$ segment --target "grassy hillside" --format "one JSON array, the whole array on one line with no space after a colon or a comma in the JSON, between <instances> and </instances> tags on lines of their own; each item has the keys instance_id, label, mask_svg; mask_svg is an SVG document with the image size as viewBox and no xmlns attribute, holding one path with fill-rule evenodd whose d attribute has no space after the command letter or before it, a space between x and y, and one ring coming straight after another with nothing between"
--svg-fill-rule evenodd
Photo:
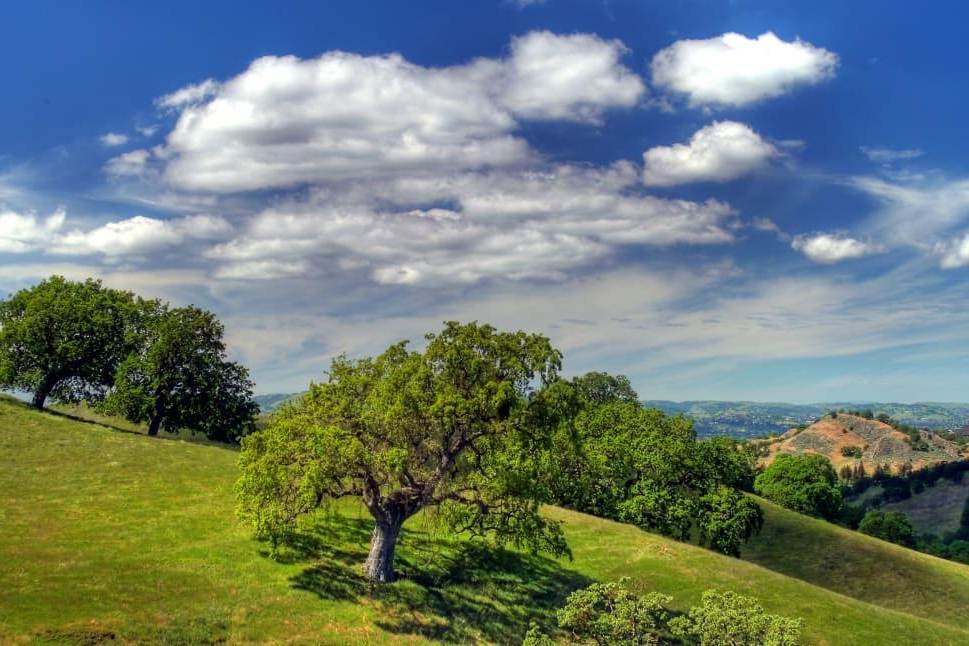
<instances>
[{"instance_id":1,"label":"grassy hillside","mask_svg":"<svg viewBox=\"0 0 969 646\"><path fill-rule=\"evenodd\" d=\"M969 635L963 620L969 607L969 568L905 550L767 505L766 530L750 549L747 563L621 525L553 508L547 513L565 521L575 560L552 560L441 537L424 518L413 518L403 537L399 567L404 580L372 591L358 574L371 526L364 511L352 504L313 518L301 530L299 545L273 562L233 517L232 485L235 478L235 452L224 448L140 435L31 410L5 399L0 402L0 642L77 643L137 642L142 643L418 643L427 641L515 643L533 618L547 625L566 592L590 582L630 576L637 587L673 594L680 609L694 603L705 588L729 588L758 596L769 610L802 617L811 643L968 643Z\"/></svg>"},{"instance_id":2,"label":"grassy hillside","mask_svg":"<svg viewBox=\"0 0 969 646\"><path fill-rule=\"evenodd\" d=\"M929 533L940 536L958 530L964 504L969 495L969 478L957 483L942 479L934 486L925 488L921 493L913 493L911 497L901 501L883 504L879 508L886 511L899 511L908 516L918 534ZM853 504L863 503L881 494L883 490L881 486L872 486L861 495L851 500Z\"/></svg>"}]
</instances>

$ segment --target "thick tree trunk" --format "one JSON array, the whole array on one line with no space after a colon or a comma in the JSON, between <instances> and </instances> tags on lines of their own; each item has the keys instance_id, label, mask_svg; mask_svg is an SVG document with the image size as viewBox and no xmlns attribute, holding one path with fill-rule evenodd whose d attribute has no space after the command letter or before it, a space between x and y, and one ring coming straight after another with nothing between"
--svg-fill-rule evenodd
<instances>
[{"instance_id":1,"label":"thick tree trunk","mask_svg":"<svg viewBox=\"0 0 969 646\"><path fill-rule=\"evenodd\" d=\"M46 400L56 384L56 381L50 378L45 378L35 391L31 401L32 407L39 409L43 409L45 405Z\"/></svg>"},{"instance_id":2,"label":"thick tree trunk","mask_svg":"<svg viewBox=\"0 0 969 646\"><path fill-rule=\"evenodd\" d=\"M46 399L50 393L47 391L38 389L33 395L31 403L33 407L39 409L43 409L45 404Z\"/></svg>"},{"instance_id":3,"label":"thick tree trunk","mask_svg":"<svg viewBox=\"0 0 969 646\"><path fill-rule=\"evenodd\" d=\"M147 434L150 436L157 436L163 419L163 415L157 412L150 418Z\"/></svg>"},{"instance_id":4,"label":"thick tree trunk","mask_svg":"<svg viewBox=\"0 0 969 646\"><path fill-rule=\"evenodd\" d=\"M364 574L371 582L380 583L388 583L394 581L394 560L395 548L403 521L402 514L393 513L377 520L372 536L369 555L364 565Z\"/></svg>"}]
</instances>

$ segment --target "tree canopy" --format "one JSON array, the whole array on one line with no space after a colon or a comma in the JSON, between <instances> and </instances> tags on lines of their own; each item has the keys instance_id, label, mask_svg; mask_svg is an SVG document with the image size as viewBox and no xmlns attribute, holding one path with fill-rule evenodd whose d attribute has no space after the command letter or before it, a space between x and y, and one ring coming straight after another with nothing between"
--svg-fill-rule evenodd
<instances>
[{"instance_id":1,"label":"tree canopy","mask_svg":"<svg viewBox=\"0 0 969 646\"><path fill-rule=\"evenodd\" d=\"M916 544L914 529L906 514L899 512L876 510L869 510L862 519L858 528L863 533L891 542L908 547L914 548Z\"/></svg>"},{"instance_id":2,"label":"tree canopy","mask_svg":"<svg viewBox=\"0 0 969 646\"><path fill-rule=\"evenodd\" d=\"M571 383L582 402L586 404L599 405L614 402L638 403L639 398L626 375L613 375L603 372L589 372L571 379Z\"/></svg>"},{"instance_id":3,"label":"tree canopy","mask_svg":"<svg viewBox=\"0 0 969 646\"><path fill-rule=\"evenodd\" d=\"M836 474L830 462L826 457L816 454L780 454L755 480L754 485L755 491L766 498L783 506L798 512L831 520L837 517L843 505L843 498Z\"/></svg>"},{"instance_id":4,"label":"tree canopy","mask_svg":"<svg viewBox=\"0 0 969 646\"><path fill-rule=\"evenodd\" d=\"M565 401L557 377L562 356L543 335L499 331L488 325L447 323L439 334L428 334L424 351L410 351L405 341L392 346L376 358L334 359L326 382L312 385L308 394L276 415L266 428L245 438L240 459L241 476L237 486L241 516L252 523L258 533L276 542L293 530L297 517L346 495L360 498L376 522L364 571L371 580L383 583L394 579L394 551L403 521L425 508L436 507L439 519L453 530L491 536L499 542L557 554L568 553L560 526L538 515L539 506L547 498L539 471Z\"/></svg>"},{"instance_id":5,"label":"tree canopy","mask_svg":"<svg viewBox=\"0 0 969 646\"><path fill-rule=\"evenodd\" d=\"M114 387L102 406L105 411L117 413L134 422L148 422L148 435L156 435L161 427L173 430L187 428L217 440L234 441L251 430L258 409L252 398L252 383L244 366L226 360L226 350L223 340L224 329L214 314L193 306L174 308L154 303L144 305L143 326L139 333L136 349L123 360L117 370Z\"/></svg>"},{"instance_id":6,"label":"tree canopy","mask_svg":"<svg viewBox=\"0 0 969 646\"><path fill-rule=\"evenodd\" d=\"M749 481L753 466L750 454L742 451L730 440L698 442L690 420L679 416L670 417L655 409L644 409L637 403L619 399L600 405L585 405L576 416L560 429L556 437L557 448L551 455L552 489L557 503L588 513L624 521L682 540L688 540L696 528L701 542L726 554L737 555L741 546L762 525L762 514L757 504L735 489Z\"/></svg>"},{"instance_id":7,"label":"tree canopy","mask_svg":"<svg viewBox=\"0 0 969 646\"><path fill-rule=\"evenodd\" d=\"M106 288L97 280L89 279L83 282L70 281L60 276L53 276L32 287L21 290L0 304L0 387L21 389L33 393L32 404L41 409L50 395L63 402L99 399L113 383L117 367L131 349L132 338L129 332L135 324L140 300L129 293Z\"/></svg>"}]
</instances>

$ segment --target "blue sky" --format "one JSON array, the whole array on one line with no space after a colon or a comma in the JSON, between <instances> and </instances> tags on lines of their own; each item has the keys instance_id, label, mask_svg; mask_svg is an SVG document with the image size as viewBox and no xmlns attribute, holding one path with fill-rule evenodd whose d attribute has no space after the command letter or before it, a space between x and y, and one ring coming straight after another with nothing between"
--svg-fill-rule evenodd
<instances>
[{"instance_id":1,"label":"blue sky","mask_svg":"<svg viewBox=\"0 0 969 646\"><path fill-rule=\"evenodd\" d=\"M601 369L628 374L643 398L787 400L966 400L969 345L969 160L965 153L968 55L962 45L967 10L957 3L852 2L846 3L565 1L479 2L180 3L8 3L0 12L3 25L0 116L0 291L11 292L52 273L101 277L110 285L212 309L225 321L232 354L251 368L260 392L295 391L320 378L334 353L370 354L401 338L416 339L452 317L544 332L566 353L566 372Z\"/></svg>"}]
</instances>

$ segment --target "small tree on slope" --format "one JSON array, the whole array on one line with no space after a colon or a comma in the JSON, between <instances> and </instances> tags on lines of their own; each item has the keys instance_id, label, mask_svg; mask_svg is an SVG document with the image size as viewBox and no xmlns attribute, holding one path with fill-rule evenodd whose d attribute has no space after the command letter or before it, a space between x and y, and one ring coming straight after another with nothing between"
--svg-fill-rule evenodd
<instances>
[{"instance_id":1,"label":"small tree on slope","mask_svg":"<svg viewBox=\"0 0 969 646\"><path fill-rule=\"evenodd\" d=\"M537 471L555 424L557 384L548 387L556 378L562 356L544 336L499 332L487 325L448 323L440 334L427 336L428 345L423 352L408 351L405 342L392 346L378 357L352 361L342 357L333 361L327 383L313 385L305 397L276 416L267 428L245 438L240 459L241 476L237 486L241 515L275 543L293 529L296 518L340 497L359 497L376 521L364 574L375 583L394 580L394 551L404 521L425 507L438 507L441 519L453 530L492 535L499 541L556 554L568 553L559 525L539 517L538 510L545 497Z\"/></svg>"},{"instance_id":2,"label":"small tree on slope","mask_svg":"<svg viewBox=\"0 0 969 646\"><path fill-rule=\"evenodd\" d=\"M258 407L252 400L252 384L244 367L225 360L226 349L222 339L223 327L212 313L194 307L172 308L150 304L139 350L129 355L118 368L114 388L101 407L106 411L122 415L131 421L148 423L148 435L155 436L161 428L175 429L186 428L203 433L212 439L227 441L236 440L250 430Z\"/></svg>"}]
</instances>

